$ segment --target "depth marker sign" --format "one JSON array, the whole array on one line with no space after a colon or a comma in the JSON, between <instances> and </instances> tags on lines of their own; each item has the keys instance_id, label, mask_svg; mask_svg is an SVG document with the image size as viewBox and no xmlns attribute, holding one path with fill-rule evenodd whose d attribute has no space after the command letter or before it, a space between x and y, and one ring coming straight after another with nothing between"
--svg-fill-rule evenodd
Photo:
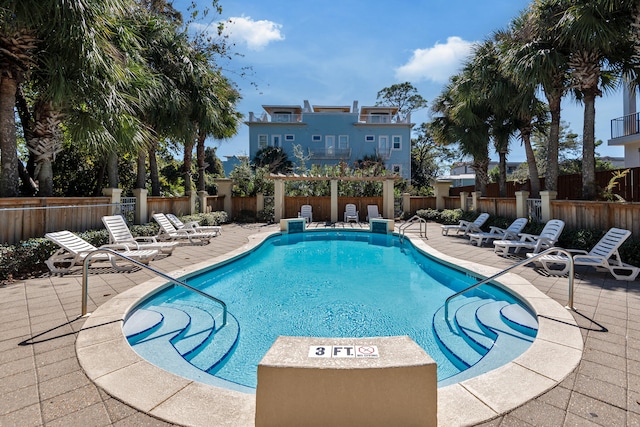
<instances>
[{"instance_id":1,"label":"depth marker sign","mask_svg":"<svg viewBox=\"0 0 640 427\"><path fill-rule=\"evenodd\" d=\"M337 346L325 345L317 345L309 347L308 357L313 358L378 358L379 354L377 346L373 345L341 345Z\"/></svg>"}]
</instances>

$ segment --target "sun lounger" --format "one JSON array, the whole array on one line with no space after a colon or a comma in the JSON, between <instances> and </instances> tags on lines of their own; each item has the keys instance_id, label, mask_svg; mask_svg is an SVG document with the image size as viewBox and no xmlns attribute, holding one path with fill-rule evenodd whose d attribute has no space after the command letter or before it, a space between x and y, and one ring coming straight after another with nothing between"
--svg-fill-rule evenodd
<instances>
[{"instance_id":1,"label":"sun lounger","mask_svg":"<svg viewBox=\"0 0 640 427\"><path fill-rule=\"evenodd\" d=\"M129 229L124 218L120 215L102 216L102 221L109 233L111 244L124 245L131 249L139 250L150 249L155 249L165 254L171 254L179 244L178 242L158 242L155 236L143 236L134 238Z\"/></svg>"},{"instance_id":2,"label":"sun lounger","mask_svg":"<svg viewBox=\"0 0 640 427\"><path fill-rule=\"evenodd\" d=\"M215 235L221 234L222 230L222 226L202 226L196 221L190 221L184 224L175 214L164 214L174 226L177 230L184 229L192 229L197 232L211 233L215 233Z\"/></svg>"},{"instance_id":3,"label":"sun lounger","mask_svg":"<svg viewBox=\"0 0 640 427\"><path fill-rule=\"evenodd\" d=\"M82 265L87 256L98 249L83 239L69 231L64 231L54 232L45 234L46 238L61 247L45 262L52 274L58 274L62 275L68 273L73 266ZM115 250L122 249L119 253L126 257L147 265L158 254L158 250L129 250L125 247L121 245L105 245L100 248L107 248ZM90 262L105 261L109 261L114 269L118 271L129 271L136 267L132 264L127 265L126 260L109 253L98 253L90 257ZM119 264L119 262L125 263L125 265Z\"/></svg>"},{"instance_id":4,"label":"sun lounger","mask_svg":"<svg viewBox=\"0 0 640 427\"><path fill-rule=\"evenodd\" d=\"M378 205L368 205L367 208L368 215L367 216L367 221L369 221L372 219L378 218L382 218L382 216L379 212L378 207Z\"/></svg>"},{"instance_id":5,"label":"sun lounger","mask_svg":"<svg viewBox=\"0 0 640 427\"><path fill-rule=\"evenodd\" d=\"M462 220L459 221L459 224L455 225L442 225L442 235L448 235L450 230L456 230L456 235L463 231L463 235L466 236L470 233L481 232L481 226L487 221L489 217L489 213L481 213L473 222Z\"/></svg>"},{"instance_id":6,"label":"sun lounger","mask_svg":"<svg viewBox=\"0 0 640 427\"><path fill-rule=\"evenodd\" d=\"M496 240L493 242L494 246L494 252L500 255L507 255L512 248L516 254L522 250L530 250L534 253L538 253L546 249L553 247L557 241L565 225L564 221L555 219L547 222L539 235L535 235L523 233L519 234L520 238L512 240Z\"/></svg>"},{"instance_id":7,"label":"sun lounger","mask_svg":"<svg viewBox=\"0 0 640 427\"><path fill-rule=\"evenodd\" d=\"M517 239L519 234L528 222L528 218L518 218L510 224L508 228L504 229L495 226L491 226L489 232L480 232L467 234L470 239L470 243L481 247L484 242L490 243L493 240L508 240Z\"/></svg>"},{"instance_id":8,"label":"sun lounger","mask_svg":"<svg viewBox=\"0 0 640 427\"><path fill-rule=\"evenodd\" d=\"M569 249L569 252L574 253L573 258L575 266L590 266L600 270L608 271L618 280L626 280L631 281L635 280L638 275L640 268L622 262L618 249L622 244L632 233L628 230L615 228L611 228L589 252L583 250ZM570 266L569 259L563 254L549 254L541 257L537 260L548 273L554 275L565 275L569 270Z\"/></svg>"},{"instance_id":9,"label":"sun lounger","mask_svg":"<svg viewBox=\"0 0 640 427\"><path fill-rule=\"evenodd\" d=\"M355 204L348 204L345 206L344 219L344 223L353 222L359 223L359 212L355 209L357 209Z\"/></svg>"},{"instance_id":10,"label":"sun lounger","mask_svg":"<svg viewBox=\"0 0 640 427\"><path fill-rule=\"evenodd\" d=\"M201 245L208 244L212 238L216 237L216 233L211 233L197 232L191 229L176 229L164 214L160 213L153 214L153 219L159 224L160 228L159 234L155 236L158 241L176 241L181 243L187 240L188 244L197 245Z\"/></svg>"}]
</instances>

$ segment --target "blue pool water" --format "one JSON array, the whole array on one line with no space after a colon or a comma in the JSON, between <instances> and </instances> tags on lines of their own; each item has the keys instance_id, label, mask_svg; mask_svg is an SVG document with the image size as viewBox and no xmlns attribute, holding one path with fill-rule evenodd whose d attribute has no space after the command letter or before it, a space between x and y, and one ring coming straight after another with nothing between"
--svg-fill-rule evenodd
<instances>
[{"instance_id":1,"label":"blue pool water","mask_svg":"<svg viewBox=\"0 0 640 427\"><path fill-rule=\"evenodd\" d=\"M484 285L455 299L451 306L454 328L443 321L443 303L448 296L475 283L478 279L440 263L423 254L407 241L401 243L396 236L350 231L313 232L275 235L246 256L189 278L188 283L226 302L229 312L229 325L217 331L221 321L219 309L207 299L181 288L171 287L138 305L138 313L151 314L156 326L143 331L129 326L129 338L134 348L151 361L177 373L182 371L173 357L159 356L155 343L168 336L171 346L164 345L163 349L173 347L192 365L221 379L248 387L256 387L256 366L278 336L359 337L409 335L438 363L438 381L459 377L462 372L475 365L483 370L492 369L522 353L532 341L536 326L521 322L508 335L508 341L496 339L503 326L490 326L499 321L501 309L508 318L515 310L530 316L511 295L493 286ZM507 348L506 356L498 357L486 367L488 351L495 346ZM173 313L184 317L185 328L169 327ZM524 328L523 338L514 344L512 335ZM207 320L206 312L212 313L214 320ZM160 329L160 321L167 323L165 329Z\"/></svg>"}]
</instances>

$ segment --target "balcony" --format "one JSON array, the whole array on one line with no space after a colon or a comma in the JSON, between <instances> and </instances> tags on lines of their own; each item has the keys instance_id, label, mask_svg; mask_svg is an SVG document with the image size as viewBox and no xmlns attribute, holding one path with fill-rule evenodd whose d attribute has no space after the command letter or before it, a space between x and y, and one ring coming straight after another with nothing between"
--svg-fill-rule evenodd
<instances>
[{"instance_id":1,"label":"balcony","mask_svg":"<svg viewBox=\"0 0 640 427\"><path fill-rule=\"evenodd\" d=\"M360 123L373 124L410 124L410 115L403 119L399 115L371 114L361 114L359 120Z\"/></svg>"},{"instance_id":2,"label":"balcony","mask_svg":"<svg viewBox=\"0 0 640 427\"><path fill-rule=\"evenodd\" d=\"M296 113L277 113L269 115L267 113L263 113L260 117L256 116L253 112L249 112L249 122L275 123L298 123L302 122L302 114Z\"/></svg>"},{"instance_id":3,"label":"balcony","mask_svg":"<svg viewBox=\"0 0 640 427\"><path fill-rule=\"evenodd\" d=\"M640 113L633 113L628 115L618 118L611 120L611 139L621 138L629 136L634 135L640 134Z\"/></svg>"},{"instance_id":4,"label":"balcony","mask_svg":"<svg viewBox=\"0 0 640 427\"><path fill-rule=\"evenodd\" d=\"M351 157L351 148L341 149L337 149L330 147L329 148L321 149L310 150L311 160L345 160Z\"/></svg>"}]
</instances>

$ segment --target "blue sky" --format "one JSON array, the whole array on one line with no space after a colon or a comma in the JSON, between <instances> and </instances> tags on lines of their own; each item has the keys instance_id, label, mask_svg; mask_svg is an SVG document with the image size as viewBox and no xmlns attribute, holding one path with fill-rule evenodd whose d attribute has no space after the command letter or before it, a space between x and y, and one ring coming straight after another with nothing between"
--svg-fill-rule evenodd
<instances>
[{"instance_id":1,"label":"blue sky","mask_svg":"<svg viewBox=\"0 0 640 427\"><path fill-rule=\"evenodd\" d=\"M275 0L219 0L223 10L222 15L211 16L199 22L204 28L215 29L217 20L225 20L228 38L234 45L232 51L240 55L222 64L225 73L239 88L243 97L237 108L246 118L250 112L262 114L262 104L302 105L305 99L313 105L350 105L357 99L359 106L375 104L377 91L394 84L409 81L416 87L421 95L430 102L439 95L450 76L458 72L461 64L468 56L474 42L480 42L506 26L530 2L526 0L429 0L366 1L362 0L287 1ZM621 93L617 92L596 100L596 138L605 142L598 150L600 155L623 156L622 148L605 146L610 134L610 120L623 115ZM236 137L222 141L210 141L209 145L218 146L218 157L249 154L248 127L243 123ZM563 119L574 133L582 134L582 107L567 97L563 102ZM509 161L524 161L524 151L517 140L512 146ZM429 121L429 108L412 114L412 121L418 124ZM187 0L175 0L174 5L177 9L187 8ZM208 5L208 0L197 0L201 9ZM243 76L244 67L250 67L247 74Z\"/></svg>"}]
</instances>

